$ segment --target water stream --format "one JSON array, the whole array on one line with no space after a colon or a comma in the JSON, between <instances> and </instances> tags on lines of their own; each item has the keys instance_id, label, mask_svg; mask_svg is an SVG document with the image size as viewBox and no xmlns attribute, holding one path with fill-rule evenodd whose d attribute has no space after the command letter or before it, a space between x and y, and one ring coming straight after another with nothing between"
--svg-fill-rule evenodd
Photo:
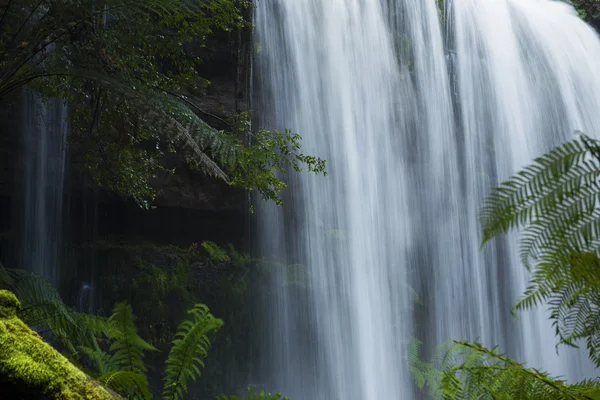
<instances>
[{"instance_id":1,"label":"water stream","mask_svg":"<svg viewBox=\"0 0 600 400\"><path fill-rule=\"evenodd\" d=\"M23 155L23 176L18 178L22 185L23 202L20 206L21 250L20 263L22 267L42 276L54 284L58 284L60 276L60 263L63 228L63 205L66 157L66 143L68 128L68 110L60 99L49 99L46 103L34 91L24 90L22 113L23 139L22 149Z\"/></svg>"},{"instance_id":2,"label":"water stream","mask_svg":"<svg viewBox=\"0 0 600 400\"><path fill-rule=\"evenodd\" d=\"M513 237L493 242L482 251L477 212L489 189L551 147L570 138L576 129L596 137L600 131L600 41L594 31L580 20L571 6L551 0L451 0L442 10L434 0L259 0L256 13L257 37L258 108L262 125L278 129L289 128L303 135L304 151L327 159L329 175L325 178L306 174L293 178L285 210L264 205L259 212L260 250L291 266L279 270L265 299L265 345L261 370L269 385L296 399L415 399L406 364L406 344L416 335L430 348L448 339L480 340L488 346L498 345L517 359L574 380L593 373L583 352L554 351L555 339L544 309L529 312L514 320L509 311L528 281L525 269L521 266Z\"/></svg>"}]
</instances>

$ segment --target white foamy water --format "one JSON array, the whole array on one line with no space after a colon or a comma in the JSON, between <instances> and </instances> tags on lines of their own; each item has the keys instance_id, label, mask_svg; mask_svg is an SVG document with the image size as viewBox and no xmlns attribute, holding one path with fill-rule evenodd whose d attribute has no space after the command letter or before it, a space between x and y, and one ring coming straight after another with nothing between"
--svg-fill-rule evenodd
<instances>
[{"instance_id":1,"label":"white foamy water","mask_svg":"<svg viewBox=\"0 0 600 400\"><path fill-rule=\"evenodd\" d=\"M305 284L291 284L283 269L271 284L272 297L265 295L265 348L260 369L269 386L296 399L415 399L405 358L410 335L419 336L429 346L450 339L480 340L488 346L498 345L517 359L572 379L594 374L583 351L554 353L554 332L543 310L525 313L516 321L509 311L528 282L512 237L496 241L480 250L481 237L477 214L489 189L550 148L571 138L576 129L596 137L600 131L600 42L594 31L582 22L568 4L545 0L452 0L446 10L438 10L434 0L260 0L256 15L259 112L262 124L272 128L290 128L303 136L304 152L328 159L328 177L305 174L292 178L287 208L280 210L266 206L259 210L261 250L308 272ZM415 304L411 287L420 295L423 304Z\"/></svg>"}]
</instances>

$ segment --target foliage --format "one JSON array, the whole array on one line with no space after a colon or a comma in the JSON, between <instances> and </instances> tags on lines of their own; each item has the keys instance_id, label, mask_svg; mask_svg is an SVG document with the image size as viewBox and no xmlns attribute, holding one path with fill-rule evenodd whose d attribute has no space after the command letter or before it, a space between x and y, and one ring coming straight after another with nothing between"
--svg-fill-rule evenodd
<instances>
[{"instance_id":1,"label":"foliage","mask_svg":"<svg viewBox=\"0 0 600 400\"><path fill-rule=\"evenodd\" d=\"M107 320L101 317L76 312L65 305L54 286L39 275L18 269L7 269L0 264L0 288L9 289L21 299L18 317L31 326L37 326L40 330L47 329L51 331L54 338L60 340L62 344L75 353L74 343L90 345L95 342L95 336L107 332L109 328Z\"/></svg>"},{"instance_id":2,"label":"foliage","mask_svg":"<svg viewBox=\"0 0 600 400\"><path fill-rule=\"evenodd\" d=\"M161 268L151 263L147 263L139 259L136 265L136 276L129 287L124 289L136 310L143 316L144 324L141 328L145 335L155 343L169 343L185 310L194 305L196 294L199 290L190 259L185 257L175 260L173 268Z\"/></svg>"},{"instance_id":3,"label":"foliage","mask_svg":"<svg viewBox=\"0 0 600 400\"><path fill-rule=\"evenodd\" d=\"M426 387L434 397L446 400L480 399L507 400L515 399L530 400L583 400L600 399L600 387L596 381L587 380L574 384L568 384L561 380L537 369L529 368L501 354L495 349L488 349L478 343L457 342L444 352L437 352L432 361L428 363L418 360L418 342L412 347L411 370L419 388Z\"/></svg>"},{"instance_id":4,"label":"foliage","mask_svg":"<svg viewBox=\"0 0 600 400\"><path fill-rule=\"evenodd\" d=\"M3 395L12 398L71 400L93 400L114 399L121 398L95 382L74 366L63 356L56 351L16 316L21 304L11 292L4 290L0 290L0 384Z\"/></svg>"},{"instance_id":5,"label":"foliage","mask_svg":"<svg viewBox=\"0 0 600 400\"><path fill-rule=\"evenodd\" d=\"M149 207L157 194L153 186L154 179L160 174L174 172L164 166L163 155L177 151L185 155L191 167L245 189L257 189L263 197L281 202L277 194L285 185L275 174L285 166L299 170L302 163L311 171L323 172L324 162L316 158L299 154L299 136L259 130L251 143L243 143L237 131L227 133L213 129L197 116L206 113L188 98L188 93L210 84L197 73L202 60L195 50L206 46L208 36L216 31L230 31L250 26L242 17L243 11L252 5L247 0L208 0L183 2L176 0L81 0L77 1L31 0L3 0L0 4L0 97L25 85L32 87L46 98L53 96L64 99L70 106L72 127L71 143L84 157L85 163L96 182L124 197L132 197L142 207Z\"/></svg>"},{"instance_id":6,"label":"foliage","mask_svg":"<svg viewBox=\"0 0 600 400\"><path fill-rule=\"evenodd\" d=\"M275 394L267 393L263 391L257 393L249 387L247 393L245 400L289 400L288 398L283 396L279 393ZM231 395L227 396L225 395L217 396L217 400L241 400L238 396Z\"/></svg>"},{"instance_id":7,"label":"foliage","mask_svg":"<svg viewBox=\"0 0 600 400\"><path fill-rule=\"evenodd\" d=\"M581 18L592 25L594 28L599 29L600 27L600 3L596 0L573 0L572 2Z\"/></svg>"},{"instance_id":8,"label":"foliage","mask_svg":"<svg viewBox=\"0 0 600 400\"><path fill-rule=\"evenodd\" d=\"M545 303L549 304L559 343L574 346L577 340L584 339L591 359L600 367L600 322L598 315L600 304L600 276L597 272L600 262L597 255L599 243L600 215L599 203L600 149L598 142L582 135L580 138L559 146L524 169L494 190L486 200L481 212L484 242L513 228L523 227L523 233L520 239L520 252L522 261L532 272L531 281L524 295L514 308L523 309Z\"/></svg>"},{"instance_id":9,"label":"foliage","mask_svg":"<svg viewBox=\"0 0 600 400\"><path fill-rule=\"evenodd\" d=\"M103 240L84 245L84 249L93 248L95 260L104 267L102 277L96 278L94 285L96 291L104 292L103 304L96 303L96 307L110 307L115 301L127 300L140 318L139 323L140 336L144 337L157 346L170 343L181 321L186 315L186 311L199 302L206 303L218 313L227 317L226 331L232 330L236 324L230 323L234 316L247 309L246 291L249 267L236 261L236 257L245 257L229 249L226 261L217 261L207 256L204 245L195 243L188 247L168 246L159 246L148 243L130 243L112 240Z\"/></svg>"},{"instance_id":10,"label":"foliage","mask_svg":"<svg viewBox=\"0 0 600 400\"><path fill-rule=\"evenodd\" d=\"M285 174L290 168L297 172L301 172L304 164L309 172L326 175L326 162L320 158L299 153L301 146L301 136L286 129L285 132L262 130L250 134L250 113L242 113L234 119L232 124L239 133L249 133L249 144L244 151L240 152L236 163L231 166L230 180L233 185L241 187L250 191L257 190L261 195L263 200L273 200L280 206L284 202L278 197L278 193L288 185L278 177L279 172Z\"/></svg>"},{"instance_id":11,"label":"foliage","mask_svg":"<svg viewBox=\"0 0 600 400\"><path fill-rule=\"evenodd\" d=\"M118 377L137 377L132 380L137 384L131 389L136 388L144 398L148 398L149 394L144 374L147 371L143 360L145 351L157 351L154 347L149 344L138 335L136 327L134 323L135 319L130 305L122 302L114 306L113 313L109 319L110 329L108 336L111 341L109 352L111 353L109 365L117 367L118 371L112 371L105 373L100 380L120 382L112 372L128 372L134 374L122 375ZM106 373L111 374L107 378Z\"/></svg>"},{"instance_id":12,"label":"foliage","mask_svg":"<svg viewBox=\"0 0 600 400\"><path fill-rule=\"evenodd\" d=\"M20 270L6 269L0 265L0 285L13 287L23 296L24 302L20 304L12 293L1 298L0 311L3 316L11 317L10 312L15 312L40 326L47 326L56 338L60 338L66 346L74 352L76 347L79 351L77 357L84 356L84 361L91 362L100 382L129 398L150 399L149 393L144 356L145 351L157 351L154 347L140 337L135 326L135 319L130 305L124 302L115 304L112 315L108 319L75 312L65 305L54 287L40 276ZM164 397L170 399L181 399L189 380L196 380L200 375L200 367L204 366L202 360L207 356L212 335L223 325L223 321L215 319L204 304L196 304L188 313L189 318L181 323L174 338L170 353L166 361Z\"/></svg>"},{"instance_id":13,"label":"foliage","mask_svg":"<svg viewBox=\"0 0 600 400\"><path fill-rule=\"evenodd\" d=\"M230 261L230 257L227 251L219 246L215 243L211 241L203 241L201 246L209 255L211 259L217 262L225 262Z\"/></svg>"},{"instance_id":14,"label":"foliage","mask_svg":"<svg viewBox=\"0 0 600 400\"><path fill-rule=\"evenodd\" d=\"M109 320L112 329L106 334L109 343L108 352L103 351L100 345L93 348L83 347L82 351L93 361L95 368L100 374L99 380L108 386L130 398L150 399L150 394L145 374L146 370L143 359L144 351L152 351L157 350L138 336L134 323L134 317L130 306L125 303L118 303L115 307L112 315ZM196 380L200 375L200 367L204 367L203 360L207 355L210 344L211 336L224 324L221 320L214 318L205 305L199 303L187 313L190 317L182 322L175 336L170 352L166 361L163 399L181 399L186 389L189 379Z\"/></svg>"},{"instance_id":15,"label":"foliage","mask_svg":"<svg viewBox=\"0 0 600 400\"><path fill-rule=\"evenodd\" d=\"M577 340L585 340L590 358L600 367L600 321L597 316L600 304L600 281L598 273L600 262L598 256L600 211L597 204L600 199L600 145L585 135L552 150L493 190L484 203L480 215L483 228L483 243L514 228L522 228L523 232L520 238L520 255L525 266L532 271L530 285L515 308L524 309L545 303L549 305L559 343L575 346ZM529 368L501 354L495 349L487 349L478 343L457 342L441 357L426 363L418 359L418 342L411 347L410 363L417 386L428 389L435 397L447 399L600 399L600 387L597 381L591 380L570 384L537 369Z\"/></svg>"},{"instance_id":16,"label":"foliage","mask_svg":"<svg viewBox=\"0 0 600 400\"><path fill-rule=\"evenodd\" d=\"M198 304L188 312L190 318L182 322L175 336L172 347L166 362L165 375L165 388L163 392L163 399L172 400L182 399L187 386L188 379L195 381L201 374L199 367L204 367L203 359L207 356L211 341L210 337L223 325L223 321L215 318L210 314L208 308L202 304Z\"/></svg>"}]
</instances>

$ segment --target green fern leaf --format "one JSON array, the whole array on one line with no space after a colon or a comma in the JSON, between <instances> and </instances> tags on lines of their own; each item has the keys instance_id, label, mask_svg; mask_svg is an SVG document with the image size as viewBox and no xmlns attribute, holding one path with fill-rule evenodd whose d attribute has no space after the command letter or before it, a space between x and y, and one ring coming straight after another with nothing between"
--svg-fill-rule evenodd
<instances>
[{"instance_id":1,"label":"green fern leaf","mask_svg":"<svg viewBox=\"0 0 600 400\"><path fill-rule=\"evenodd\" d=\"M600 367L600 325L596 315L600 307L600 260L598 256L600 245L600 143L583 135L577 139L557 147L494 189L485 201L480 214L483 230L483 243L514 228L524 228L520 241L520 254L523 264L532 271L530 282L524 294L514 308L521 310L548 303L559 343L572 346L580 339L584 339L591 359Z\"/></svg>"},{"instance_id":2,"label":"green fern leaf","mask_svg":"<svg viewBox=\"0 0 600 400\"><path fill-rule=\"evenodd\" d=\"M202 304L198 304L188 311L189 317L181 323L175 336L172 347L166 362L163 397L167 400L181 400L187 388L188 379L194 381L200 376L200 368L204 366L203 359L207 356L211 341L210 337L223 326L223 321L214 317L206 306Z\"/></svg>"},{"instance_id":3,"label":"green fern leaf","mask_svg":"<svg viewBox=\"0 0 600 400\"><path fill-rule=\"evenodd\" d=\"M145 351L154 351L158 350L142 339L138 334L135 325L135 319L130 305L125 302L121 302L114 306L113 313L108 321L112 328L110 331L112 342L110 346L109 351L113 353L113 359L115 363L125 370L140 372L145 372L146 368L143 360Z\"/></svg>"},{"instance_id":4,"label":"green fern leaf","mask_svg":"<svg viewBox=\"0 0 600 400\"><path fill-rule=\"evenodd\" d=\"M546 373L533 368L527 368L523 365L501 354L495 349L489 349L476 342L456 342L453 346L446 350L446 354L440 357L438 353L429 364L421 361L412 363L422 376L428 376L427 381L436 385L431 392L432 397L447 400L464 400L485 399L494 400L501 399L510 400L514 399L527 400L555 400L559 399L580 400L600 399L600 387L597 381L586 380L573 384L568 384L561 380ZM445 362L439 363L440 359Z\"/></svg>"},{"instance_id":5,"label":"green fern leaf","mask_svg":"<svg viewBox=\"0 0 600 400\"><path fill-rule=\"evenodd\" d=\"M106 90L125 97L135 108L143 123L171 142L182 145L187 150L188 162L194 167L211 176L228 181L227 175L219 164L225 167L231 164L231 156L239 153L242 149L241 142L226 134L211 127L206 123L188 106L181 100L145 85L135 88L127 81L120 81L116 76L108 77L104 74L93 71L80 71L76 72L83 78L94 81Z\"/></svg>"},{"instance_id":6,"label":"green fern leaf","mask_svg":"<svg viewBox=\"0 0 600 400\"><path fill-rule=\"evenodd\" d=\"M108 331L109 327L106 318L76 312L64 304L59 294L52 284L39 275L20 269L10 269L0 266L0 275L5 286L18 296L22 304L22 308L19 315L22 320L28 324L42 329L46 328L51 331L55 339L60 340L70 351L75 352L75 344L82 345L90 345L94 343L95 337Z\"/></svg>"},{"instance_id":7,"label":"green fern leaf","mask_svg":"<svg viewBox=\"0 0 600 400\"><path fill-rule=\"evenodd\" d=\"M146 400L151 398L146 377L143 373L123 370L108 372L100 376L98 380L117 392L124 395L129 399L141 399Z\"/></svg>"}]
</instances>

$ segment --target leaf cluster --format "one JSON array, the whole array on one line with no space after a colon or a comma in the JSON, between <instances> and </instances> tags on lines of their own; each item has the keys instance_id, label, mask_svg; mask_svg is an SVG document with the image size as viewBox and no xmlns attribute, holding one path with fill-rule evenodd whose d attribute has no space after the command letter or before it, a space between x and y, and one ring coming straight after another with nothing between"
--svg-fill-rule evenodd
<instances>
[{"instance_id":1,"label":"leaf cluster","mask_svg":"<svg viewBox=\"0 0 600 400\"><path fill-rule=\"evenodd\" d=\"M165 153L181 152L193 169L242 188L257 191L265 198L281 202L277 194L286 184L276 175L287 167L299 170L304 163L311 172L324 172L324 162L317 158L298 154L300 136L285 133L258 131L251 143L242 141L238 131L224 132L211 128L197 115L204 113L187 97L187 93L210 84L197 73L202 60L197 49L204 47L210 35L217 31L230 31L247 28L250 24L241 16L253 3L245 0L22 0L1 0L0 5L0 97L27 84L47 98L60 97L69 105L72 125L71 145L77 148L95 181L100 185L124 197L132 197L142 207L149 207L157 194L153 184L158 175L174 172L164 166Z\"/></svg>"},{"instance_id":2,"label":"leaf cluster","mask_svg":"<svg viewBox=\"0 0 600 400\"><path fill-rule=\"evenodd\" d=\"M51 332L54 339L59 341L72 352L76 352L75 344L92 345L95 341L96 336L104 334L109 330L108 320L101 317L77 312L73 310L64 303L54 286L39 275L24 270L5 268L0 262L0 288L9 290L17 295L22 305L18 313L18 317L30 326L34 326L42 333Z\"/></svg>"},{"instance_id":3,"label":"leaf cluster","mask_svg":"<svg viewBox=\"0 0 600 400\"><path fill-rule=\"evenodd\" d=\"M581 18L592 25L592 26L598 30L600 27L600 3L595 0L573 0L572 2Z\"/></svg>"},{"instance_id":4,"label":"leaf cluster","mask_svg":"<svg viewBox=\"0 0 600 400\"><path fill-rule=\"evenodd\" d=\"M534 368L528 368L493 349L489 349L476 342L456 341L452 346L438 349L431 362L424 362L418 359L419 343L412 345L410 366L416 384L421 388L426 387L434 397L446 400L459 400L482 399L499 400L526 399L537 400L583 400L600 399L600 387L596 380L586 380L573 384L568 384L562 380Z\"/></svg>"},{"instance_id":5,"label":"leaf cluster","mask_svg":"<svg viewBox=\"0 0 600 400\"><path fill-rule=\"evenodd\" d=\"M97 379L116 391L132 399L150 399L151 395L148 385L144 355L148 351L158 350L139 336L131 306L124 302L115 304L112 315L108 318L104 318L76 312L65 305L54 287L42 277L22 270L6 269L0 263L0 287L9 289L19 296L21 303L18 316L25 322L41 328L45 327L72 352L72 357L90 365L97 375ZM196 304L188 313L188 318L181 322L173 339L171 348L165 365L163 398L171 400L183 399L188 382L199 378L214 334L222 327L223 321L214 317L204 304Z\"/></svg>"},{"instance_id":6,"label":"leaf cluster","mask_svg":"<svg viewBox=\"0 0 600 400\"><path fill-rule=\"evenodd\" d=\"M530 282L523 296L516 305L515 309L524 309L547 303L550 307L551 317L560 343L575 346L578 340L585 340L589 356L600 367L600 321L597 316L600 305L600 260L598 256L600 241L600 185L598 181L600 174L600 143L588 137L583 136L557 147L494 189L485 201L481 213L484 243L493 238L515 228L523 228L520 240L520 253L523 264L532 271Z\"/></svg>"}]
</instances>

